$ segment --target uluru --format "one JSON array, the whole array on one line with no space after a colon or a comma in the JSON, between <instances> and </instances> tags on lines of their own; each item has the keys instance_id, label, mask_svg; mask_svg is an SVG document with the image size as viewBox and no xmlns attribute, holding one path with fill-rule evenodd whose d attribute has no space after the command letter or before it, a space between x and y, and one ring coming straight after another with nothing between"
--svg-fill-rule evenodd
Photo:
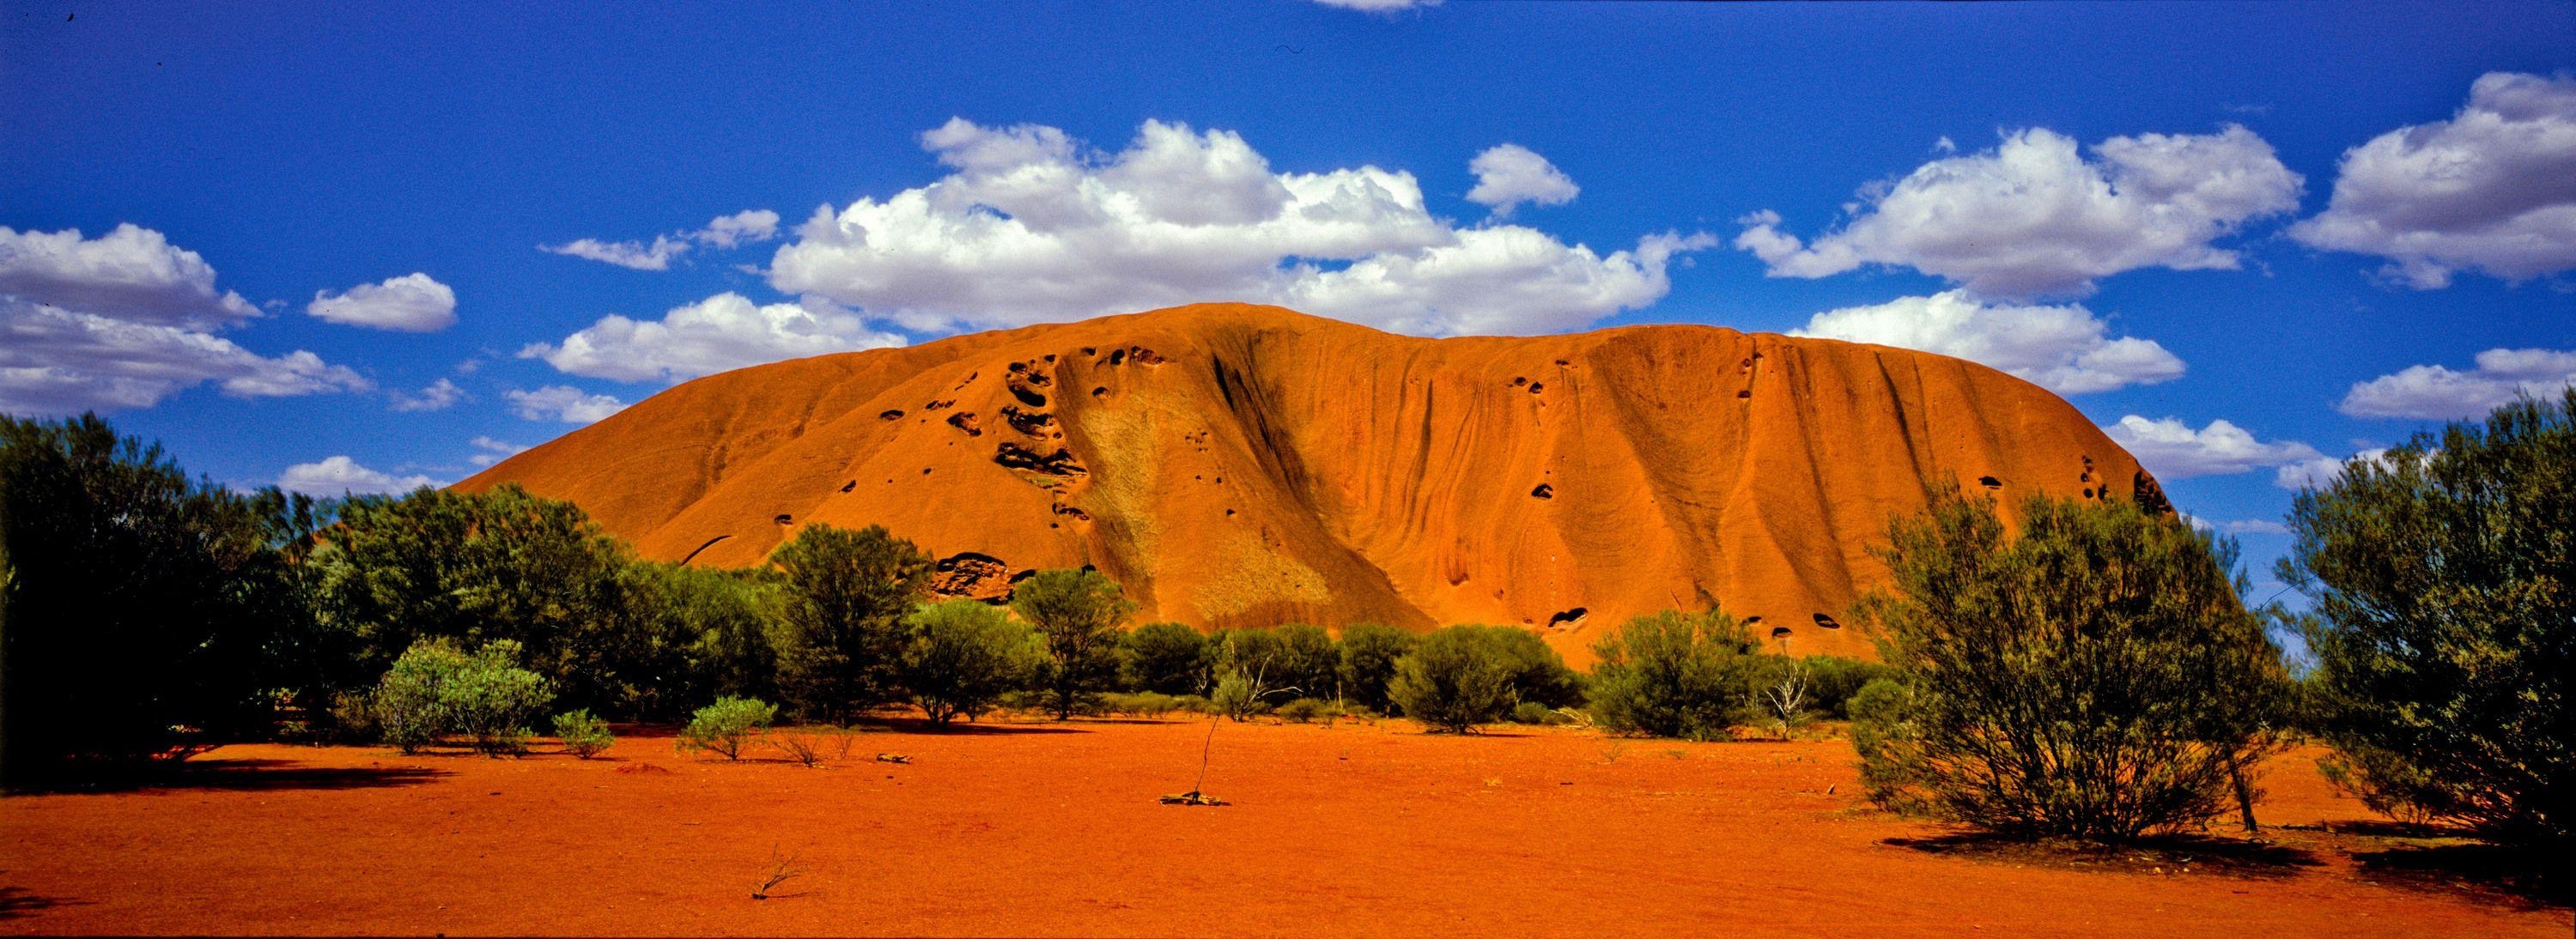
<instances>
[{"instance_id":1,"label":"uluru","mask_svg":"<svg viewBox=\"0 0 2576 939\"><path fill-rule=\"evenodd\" d=\"M883 525L939 558L938 592L996 600L1031 570L1090 565L1112 575L1141 606L1135 619L1217 627L1378 622L1419 630L1455 623L1519 624L1578 657L1594 631L1656 609L1722 607L1789 652L1870 656L1869 641L1841 623L1851 602L1886 576L1872 552L1892 516L1918 511L1941 486L1994 493L2008 506L2024 493L2163 504L2155 479L2073 407L2037 385L1971 362L1917 351L1693 325L1636 326L1540 337L1412 338L1270 306L1203 304L760 365L689 381L457 484L473 492L513 481L539 495L571 500L647 557L715 566L754 566L801 525Z\"/></svg>"}]
</instances>

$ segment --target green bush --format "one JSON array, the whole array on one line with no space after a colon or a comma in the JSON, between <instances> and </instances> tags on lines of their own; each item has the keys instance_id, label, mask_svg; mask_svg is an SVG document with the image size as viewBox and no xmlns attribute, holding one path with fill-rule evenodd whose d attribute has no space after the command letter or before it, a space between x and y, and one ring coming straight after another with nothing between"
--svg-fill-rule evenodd
<instances>
[{"instance_id":1,"label":"green bush","mask_svg":"<svg viewBox=\"0 0 2576 939\"><path fill-rule=\"evenodd\" d=\"M1281 719L1291 723L1309 723L1319 720L1333 720L1343 716L1341 709L1327 701L1310 697L1300 697L1278 707L1277 714Z\"/></svg>"},{"instance_id":2,"label":"green bush","mask_svg":"<svg viewBox=\"0 0 2576 939\"><path fill-rule=\"evenodd\" d=\"M1596 641L1590 709L1602 726L1614 731L1698 740L1721 737L1751 706L1751 684L1760 656L1752 635L1743 624L1720 611L1698 614L1667 611L1636 618Z\"/></svg>"},{"instance_id":3,"label":"green bush","mask_svg":"<svg viewBox=\"0 0 2576 939\"><path fill-rule=\"evenodd\" d=\"M1534 701L1521 701L1515 705L1509 716L1510 721L1517 724L1546 726L1560 725L1568 722L1568 718L1556 710Z\"/></svg>"},{"instance_id":4,"label":"green bush","mask_svg":"<svg viewBox=\"0 0 2576 939\"><path fill-rule=\"evenodd\" d=\"M1249 674L1239 669L1225 673L1208 699L1217 714L1239 721L1243 721L1270 708L1261 685Z\"/></svg>"},{"instance_id":5,"label":"green bush","mask_svg":"<svg viewBox=\"0 0 2576 939\"><path fill-rule=\"evenodd\" d=\"M605 751L614 744L616 738L609 732L607 723L594 717L587 709L578 709L555 716L553 723L554 730L566 750L583 759L587 759Z\"/></svg>"},{"instance_id":6,"label":"green bush","mask_svg":"<svg viewBox=\"0 0 2576 939\"><path fill-rule=\"evenodd\" d=\"M712 752L731 760L739 760L744 749L764 732L776 717L777 707L756 699L726 697L696 711L679 736L677 746L682 752L701 751Z\"/></svg>"},{"instance_id":7,"label":"green bush","mask_svg":"<svg viewBox=\"0 0 2576 939\"><path fill-rule=\"evenodd\" d=\"M470 735L477 749L492 755L521 752L530 733L525 725L554 698L547 680L516 665L521 648L509 639L489 643L469 656L451 641L441 638L420 640L395 661L379 683L374 699L374 716L385 740L412 754L451 735Z\"/></svg>"},{"instance_id":8,"label":"green bush","mask_svg":"<svg viewBox=\"0 0 2576 939\"><path fill-rule=\"evenodd\" d=\"M2278 651L2241 598L2242 578L2231 574L2233 550L2171 516L2125 503L2029 498L2020 504L2021 532L2010 538L1992 500L1967 498L1953 490L1938 495L1924 515L1891 523L1891 547L1881 550L1899 594L1873 596L1862 607L1882 638L1886 658L1910 693L1891 723L1876 713L1867 725L1904 728L1871 742L1862 768L1895 802L1920 804L1941 817L2020 837L2058 836L2115 842L2204 822L2253 799L2246 773L2270 750L2288 686Z\"/></svg>"},{"instance_id":9,"label":"green bush","mask_svg":"<svg viewBox=\"0 0 2576 939\"><path fill-rule=\"evenodd\" d=\"M1122 647L1121 682L1128 689L1172 695L1186 695L1205 691L1209 666L1207 637L1195 628L1177 623L1149 623L1129 633Z\"/></svg>"},{"instance_id":10,"label":"green bush","mask_svg":"<svg viewBox=\"0 0 2576 939\"><path fill-rule=\"evenodd\" d=\"M1148 691L1142 692L1114 693L1101 696L1102 704L1109 712L1150 719L1159 719L1175 711L1188 709L1196 699Z\"/></svg>"},{"instance_id":11,"label":"green bush","mask_svg":"<svg viewBox=\"0 0 2576 939\"><path fill-rule=\"evenodd\" d=\"M1509 635L1535 636L1509 627L1455 626L1431 632L1413 650L1399 660L1389 692L1407 715L1436 729L1465 733L1506 716L1521 700L1518 684L1525 671L1521 655Z\"/></svg>"},{"instance_id":12,"label":"green bush","mask_svg":"<svg viewBox=\"0 0 2576 939\"><path fill-rule=\"evenodd\" d=\"M1849 701L1862 687L1893 674L1893 670L1881 663L1827 655L1809 655L1800 660L1809 680L1815 707L1832 719L1850 719Z\"/></svg>"},{"instance_id":13,"label":"green bush","mask_svg":"<svg viewBox=\"0 0 2576 939\"><path fill-rule=\"evenodd\" d=\"M1326 699L1336 697L1340 655L1330 635L1322 628L1305 624L1287 624L1272 632L1278 643L1276 664L1265 681L1270 687L1307 698Z\"/></svg>"},{"instance_id":14,"label":"green bush","mask_svg":"<svg viewBox=\"0 0 2576 939\"><path fill-rule=\"evenodd\" d=\"M1387 689L1395 676L1395 662L1412 649L1418 638L1413 634L1395 627L1376 624L1355 624L1345 629L1340 641L1339 679L1345 701L1381 713L1393 710L1394 705Z\"/></svg>"},{"instance_id":15,"label":"green bush","mask_svg":"<svg viewBox=\"0 0 2576 939\"><path fill-rule=\"evenodd\" d=\"M901 681L932 723L943 726L960 715L973 720L996 705L1004 693L1025 686L1043 652L1034 633L1001 609L974 600L956 600L920 606L905 620L913 635L902 656Z\"/></svg>"},{"instance_id":16,"label":"green bush","mask_svg":"<svg viewBox=\"0 0 2576 939\"><path fill-rule=\"evenodd\" d=\"M1911 699L1910 691L1894 679L1880 678L1870 681L1848 699L1846 709L1850 717L1852 741L1859 758L1864 794L1876 804L1901 813L1914 814L1926 808L1911 792L1911 757L1915 740L1912 724L1907 717Z\"/></svg>"},{"instance_id":17,"label":"green bush","mask_svg":"<svg viewBox=\"0 0 2576 939\"><path fill-rule=\"evenodd\" d=\"M2339 753L2329 765L2376 808L2404 817L2454 819L2498 840L2542 844L2576 839L2576 734L2570 734L2569 676L2576 673L2576 460L2576 388L2553 401L2526 399L2495 409L2482 425L2456 422L2372 459L2354 458L2327 487L2298 495L2291 516L2293 553L2279 565L2281 578L2313 598L2313 615L2298 620L2317 667L2309 680L2317 730Z\"/></svg>"}]
</instances>

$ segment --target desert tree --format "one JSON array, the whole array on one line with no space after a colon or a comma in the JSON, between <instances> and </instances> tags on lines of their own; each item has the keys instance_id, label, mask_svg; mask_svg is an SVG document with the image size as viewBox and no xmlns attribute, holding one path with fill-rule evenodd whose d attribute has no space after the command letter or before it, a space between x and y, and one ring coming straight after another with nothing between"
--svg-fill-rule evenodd
<instances>
[{"instance_id":1,"label":"desert tree","mask_svg":"<svg viewBox=\"0 0 2576 939\"><path fill-rule=\"evenodd\" d=\"M901 691L897 673L910 632L902 620L925 594L934 562L912 542L896 537L879 525L856 530L814 523L774 551L770 561L783 572L789 593L776 645L780 660L779 681L789 697L806 715L845 725L860 712L896 699Z\"/></svg>"},{"instance_id":2,"label":"desert tree","mask_svg":"<svg viewBox=\"0 0 2576 939\"><path fill-rule=\"evenodd\" d=\"M8 575L0 593L7 628L0 635L0 738L6 749L0 776L13 785L70 780L90 765L187 754L199 743L265 734L270 720L269 689L291 680L275 658L303 602L262 505L207 482L192 479L156 445L120 435L93 414L55 422L0 417L0 552L7 556Z\"/></svg>"},{"instance_id":3,"label":"desert tree","mask_svg":"<svg viewBox=\"0 0 2576 939\"><path fill-rule=\"evenodd\" d=\"M1614 731L1699 740L1722 736L1748 705L1748 689L1758 653L1750 631L1737 619L1721 612L1690 613L1669 610L1638 617L1596 640L1590 709L1599 724Z\"/></svg>"},{"instance_id":4,"label":"desert tree","mask_svg":"<svg viewBox=\"0 0 2576 939\"><path fill-rule=\"evenodd\" d=\"M1344 696L1349 702L1380 713L1387 713L1395 708L1387 690L1395 675L1395 663L1412 649L1418 638L1414 634L1395 627L1378 624L1355 624L1345 629L1339 643L1340 659L1337 677Z\"/></svg>"},{"instance_id":5,"label":"desert tree","mask_svg":"<svg viewBox=\"0 0 2576 939\"><path fill-rule=\"evenodd\" d=\"M1143 625L1128 634L1123 645L1121 666L1122 684L1132 689L1171 695L1201 694L1207 691L1209 656L1207 636L1196 629L1179 623L1162 622Z\"/></svg>"},{"instance_id":6,"label":"desert tree","mask_svg":"<svg viewBox=\"0 0 2576 939\"><path fill-rule=\"evenodd\" d=\"M547 679L517 665L522 648L513 640L495 640L468 654L445 636L420 640L395 661L378 684L373 697L377 723L387 741L412 754L451 735L467 735L477 749L492 755L521 752L531 734L527 725L555 697Z\"/></svg>"},{"instance_id":7,"label":"desert tree","mask_svg":"<svg viewBox=\"0 0 2576 939\"><path fill-rule=\"evenodd\" d=\"M1320 699L1337 697L1339 664L1339 651L1329 633L1318 626L1300 623L1281 626L1272 632L1278 644L1276 666L1269 683L1282 688L1296 688L1299 696Z\"/></svg>"},{"instance_id":8,"label":"desert tree","mask_svg":"<svg viewBox=\"0 0 2576 939\"><path fill-rule=\"evenodd\" d=\"M1120 625L1137 607L1123 597L1119 584L1091 568L1040 571L1013 589L1011 607L1043 636L1047 657L1040 676L1057 719L1069 719L1087 695L1103 689L1115 678Z\"/></svg>"},{"instance_id":9,"label":"desert tree","mask_svg":"<svg viewBox=\"0 0 2576 939\"><path fill-rule=\"evenodd\" d=\"M2016 837L2058 836L2114 842L2206 821L2230 807L2251 805L2246 776L2271 746L2288 685L2278 650L2243 601L2232 548L2176 518L2128 504L2030 497L2019 504L2020 532L2012 536L1991 499L1969 499L1953 489L1938 493L1920 517L1895 519L1881 554L1896 589L1864 600L1862 618L1873 625L1905 694L1871 702L1869 744L1861 749L1863 772L1890 803L1918 805L1936 815Z\"/></svg>"},{"instance_id":10,"label":"desert tree","mask_svg":"<svg viewBox=\"0 0 2576 939\"><path fill-rule=\"evenodd\" d=\"M2482 424L2461 422L2421 436L2374 459L2356 457L2322 488L2299 493L2289 520L2295 541L2279 575L2314 601L2301 631L2316 664L2308 682L2321 731L2339 754L2337 769L2375 805L2394 814L2455 820L2503 841L2562 843L2576 833L2576 737L2568 730L2571 641L2576 641L2576 387L2550 400L2524 398L2494 410Z\"/></svg>"},{"instance_id":11,"label":"desert tree","mask_svg":"<svg viewBox=\"0 0 2576 939\"><path fill-rule=\"evenodd\" d=\"M945 725L960 715L972 719L992 708L1005 693L1024 687L1042 653L1032 629L1014 619L1008 611L974 600L955 600L919 606L904 620L912 633L901 660L901 681L912 699L935 725Z\"/></svg>"}]
</instances>

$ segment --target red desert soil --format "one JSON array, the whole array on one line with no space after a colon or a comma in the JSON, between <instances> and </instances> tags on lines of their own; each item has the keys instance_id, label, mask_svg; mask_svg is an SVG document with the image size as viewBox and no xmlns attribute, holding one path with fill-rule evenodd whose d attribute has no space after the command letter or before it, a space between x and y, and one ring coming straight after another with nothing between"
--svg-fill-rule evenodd
<instances>
[{"instance_id":1,"label":"red desert soil","mask_svg":"<svg viewBox=\"0 0 2576 939\"><path fill-rule=\"evenodd\" d=\"M2323 787L2303 756L2274 763L2265 815L2285 853L2309 860L2237 871L2074 868L1932 853L1886 842L1942 832L1864 808L1845 743L1624 743L1573 730L1518 730L1468 738L1422 735L1407 725L1223 725L1216 733L1206 787L1226 808L1162 807L1154 797L1191 787L1206 722L989 724L960 734L877 733L861 736L850 763L817 770L777 761L732 764L675 755L669 737L628 737L604 759L398 756L382 748L227 747L210 754L198 785L123 793L22 796L0 800L6 855L0 933L1080 934L1084 935L1801 934L2391 935L2569 935L2569 912L2446 883L2385 882L2347 857L2352 839L2313 826L2370 817ZM764 902L748 896L776 850L807 870ZM871 762L881 750L912 755L910 766Z\"/></svg>"},{"instance_id":2,"label":"red desert soil","mask_svg":"<svg viewBox=\"0 0 2576 939\"><path fill-rule=\"evenodd\" d=\"M458 484L475 492L507 481L577 504L648 557L725 566L755 565L802 524L884 525L942 559L939 590L990 599L1029 569L1097 565L1145 605L1136 620L1215 626L1498 623L1532 627L1580 666L1593 631L1648 611L1717 603L1802 652L1872 655L1835 617L1885 572L1868 553L1891 515L1920 509L1929 485L1954 484L2013 503L2028 492L2109 500L2162 499L2153 479L2077 410L2038 386L1971 362L1907 350L1695 326L1643 326L1544 337L1417 339L1271 307L1209 304L762 365L690 381Z\"/></svg>"}]
</instances>

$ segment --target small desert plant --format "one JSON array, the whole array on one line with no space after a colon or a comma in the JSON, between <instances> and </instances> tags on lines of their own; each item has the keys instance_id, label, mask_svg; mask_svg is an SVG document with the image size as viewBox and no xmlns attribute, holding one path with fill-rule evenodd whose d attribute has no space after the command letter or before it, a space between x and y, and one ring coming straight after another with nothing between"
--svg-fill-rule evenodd
<instances>
[{"instance_id":1,"label":"small desert plant","mask_svg":"<svg viewBox=\"0 0 2576 939\"><path fill-rule=\"evenodd\" d=\"M1163 717L1182 708L1188 699L1156 692L1141 692L1103 695L1102 702L1111 712L1150 719Z\"/></svg>"},{"instance_id":2,"label":"small desert plant","mask_svg":"<svg viewBox=\"0 0 2576 939\"><path fill-rule=\"evenodd\" d=\"M680 735L677 743L679 750L713 752L730 760L739 760L745 748L762 734L776 716L776 706L751 698L725 697L706 707L698 709Z\"/></svg>"},{"instance_id":3,"label":"small desert plant","mask_svg":"<svg viewBox=\"0 0 2576 939\"><path fill-rule=\"evenodd\" d=\"M1309 723L1319 720L1330 721L1342 717L1342 711L1330 702L1310 697L1293 699L1279 707L1277 713L1282 720L1293 723Z\"/></svg>"},{"instance_id":4,"label":"small desert plant","mask_svg":"<svg viewBox=\"0 0 2576 939\"><path fill-rule=\"evenodd\" d=\"M1233 670L1226 673L1218 682L1209 700L1216 713L1241 722L1269 707L1263 699L1264 690L1254 675L1241 670Z\"/></svg>"},{"instance_id":5,"label":"small desert plant","mask_svg":"<svg viewBox=\"0 0 2576 939\"><path fill-rule=\"evenodd\" d=\"M1794 737L1795 733L1816 719L1811 678L1804 662L1784 656L1765 668L1769 673L1757 696L1767 719L1771 720L1784 740Z\"/></svg>"},{"instance_id":6,"label":"small desert plant","mask_svg":"<svg viewBox=\"0 0 2576 939\"><path fill-rule=\"evenodd\" d=\"M605 722L594 717L588 709L578 709L555 716L553 723L554 730L566 750L583 759L588 759L608 749L616 742Z\"/></svg>"},{"instance_id":7,"label":"small desert plant","mask_svg":"<svg viewBox=\"0 0 2576 939\"><path fill-rule=\"evenodd\" d=\"M752 892L751 897L756 900L765 900L773 896L770 892L783 883L804 873L804 869L795 865L802 850L781 857L774 846L771 858L764 874Z\"/></svg>"},{"instance_id":8,"label":"small desert plant","mask_svg":"<svg viewBox=\"0 0 2576 939\"><path fill-rule=\"evenodd\" d=\"M856 738L856 734L848 729L833 727L816 728L806 727L790 731L776 732L765 735L768 742L801 766L818 769L828 763L845 760Z\"/></svg>"},{"instance_id":9,"label":"small desert plant","mask_svg":"<svg viewBox=\"0 0 2576 939\"><path fill-rule=\"evenodd\" d=\"M1567 723L1568 719L1556 710L1534 701L1521 701L1514 706L1509 718L1512 723L1528 725L1551 726Z\"/></svg>"}]
</instances>

